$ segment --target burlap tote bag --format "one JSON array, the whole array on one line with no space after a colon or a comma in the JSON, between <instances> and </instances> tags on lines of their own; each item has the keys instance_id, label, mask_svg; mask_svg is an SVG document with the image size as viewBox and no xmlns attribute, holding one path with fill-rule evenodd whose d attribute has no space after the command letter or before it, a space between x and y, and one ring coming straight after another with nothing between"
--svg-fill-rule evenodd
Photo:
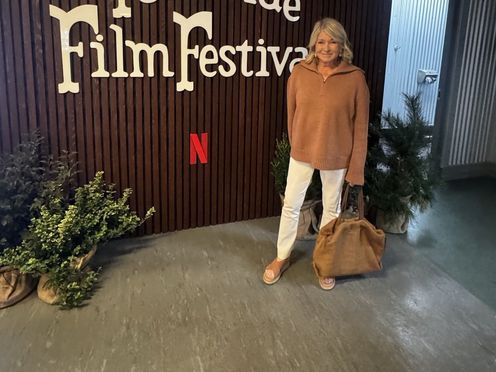
<instances>
[{"instance_id":1,"label":"burlap tote bag","mask_svg":"<svg viewBox=\"0 0 496 372\"><path fill-rule=\"evenodd\" d=\"M344 213L348 204L349 186L347 186L342 200L341 215L322 227L317 238L313 256L313 267L318 277L333 277L360 274L381 270L382 266L381 259L383 255L385 246L385 235L383 231L374 227L371 223L364 218L364 210L363 193L361 189L358 196L358 217L345 218Z\"/></svg>"}]
</instances>

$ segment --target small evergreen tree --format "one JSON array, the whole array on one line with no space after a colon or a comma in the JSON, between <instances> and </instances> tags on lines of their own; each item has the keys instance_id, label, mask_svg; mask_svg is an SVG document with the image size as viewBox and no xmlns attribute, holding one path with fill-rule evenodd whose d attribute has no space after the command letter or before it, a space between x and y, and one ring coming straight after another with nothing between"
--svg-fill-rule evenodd
<instances>
[{"instance_id":1,"label":"small evergreen tree","mask_svg":"<svg viewBox=\"0 0 496 372\"><path fill-rule=\"evenodd\" d=\"M434 187L437 182L437 173L434 169L434 163L430 154L431 134L431 128L422 116L420 94L411 95L403 94L407 112L406 117L402 118L398 115L389 111L382 116L382 126L380 121L373 122L370 127L370 136L375 140L369 146L369 150L366 171L366 180L365 191L369 198L369 205L383 211L385 216L389 220L402 216L408 218L413 217L415 209L423 210L432 204L434 197Z\"/></svg>"},{"instance_id":2,"label":"small evergreen tree","mask_svg":"<svg viewBox=\"0 0 496 372\"><path fill-rule=\"evenodd\" d=\"M12 153L0 154L0 254L4 249L14 247L20 244L26 233L31 220L39 214L39 208L48 198L53 196L54 192L59 192L59 196L67 198L69 194L69 186L74 183L76 168L73 154L65 154L58 159L55 159L44 151L45 142L39 133L35 132L25 137Z\"/></svg>"}]
</instances>

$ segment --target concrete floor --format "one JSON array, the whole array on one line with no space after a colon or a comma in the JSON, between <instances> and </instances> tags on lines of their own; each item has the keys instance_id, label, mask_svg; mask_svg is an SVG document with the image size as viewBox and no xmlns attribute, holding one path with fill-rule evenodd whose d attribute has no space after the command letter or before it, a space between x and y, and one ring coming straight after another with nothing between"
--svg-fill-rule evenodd
<instances>
[{"instance_id":1,"label":"concrete floor","mask_svg":"<svg viewBox=\"0 0 496 372\"><path fill-rule=\"evenodd\" d=\"M488 225L480 224L489 217L478 206L491 206L486 199L478 205L479 197L494 195L494 180L468 183L454 184L443 190L433 210L419 218L406 236L389 235L383 272L341 280L330 294L319 289L311 267L312 242L298 242L294 256L295 262L276 285L268 287L260 279L264 265L274 257L278 217L203 228L149 237L112 242L97 253L96 264L103 265L101 285L85 308L63 311L40 302L34 294L14 307L0 311L0 371L215 371L478 371L496 371L496 310L494 306L495 261L494 236L495 207L491 208ZM464 206L456 207L464 200L477 207L479 219ZM463 254L460 269L452 254ZM489 287L489 291L481 290L479 283ZM468 252L473 249L478 253L473 258ZM465 277L463 267L472 267ZM483 250L487 255L478 257Z\"/></svg>"},{"instance_id":2,"label":"concrete floor","mask_svg":"<svg viewBox=\"0 0 496 372\"><path fill-rule=\"evenodd\" d=\"M484 178L473 179L448 182L442 186L438 192L434 207L421 214L412 224L406 237L409 245L426 256L457 281L496 311L496 179Z\"/></svg>"}]
</instances>

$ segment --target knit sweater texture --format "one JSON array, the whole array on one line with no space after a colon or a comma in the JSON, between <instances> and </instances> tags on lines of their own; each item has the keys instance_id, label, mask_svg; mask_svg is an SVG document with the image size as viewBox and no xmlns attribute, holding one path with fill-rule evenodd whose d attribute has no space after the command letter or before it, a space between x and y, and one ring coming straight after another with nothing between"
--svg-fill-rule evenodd
<instances>
[{"instance_id":1,"label":"knit sweater texture","mask_svg":"<svg viewBox=\"0 0 496 372\"><path fill-rule=\"evenodd\" d=\"M308 163L315 169L324 170L331 170L347 168L345 180L356 185L364 185L364 170L367 151L368 122L369 118L369 92L363 70L355 66L342 61L336 70L325 79L318 71L316 62L309 64L303 61L295 66L288 80L287 89L288 133L291 149L291 157L296 160Z\"/></svg>"}]
</instances>

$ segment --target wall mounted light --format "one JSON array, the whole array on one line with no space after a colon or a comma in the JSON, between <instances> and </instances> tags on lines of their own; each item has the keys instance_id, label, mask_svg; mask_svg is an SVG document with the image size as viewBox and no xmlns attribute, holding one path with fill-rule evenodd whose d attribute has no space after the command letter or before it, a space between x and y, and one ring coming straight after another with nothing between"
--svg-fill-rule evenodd
<instances>
[{"instance_id":1,"label":"wall mounted light","mask_svg":"<svg viewBox=\"0 0 496 372\"><path fill-rule=\"evenodd\" d=\"M424 84L422 83L428 84L432 84L437 80L438 76L439 75L437 71L433 70L419 69L417 73L417 83L420 84Z\"/></svg>"}]
</instances>

